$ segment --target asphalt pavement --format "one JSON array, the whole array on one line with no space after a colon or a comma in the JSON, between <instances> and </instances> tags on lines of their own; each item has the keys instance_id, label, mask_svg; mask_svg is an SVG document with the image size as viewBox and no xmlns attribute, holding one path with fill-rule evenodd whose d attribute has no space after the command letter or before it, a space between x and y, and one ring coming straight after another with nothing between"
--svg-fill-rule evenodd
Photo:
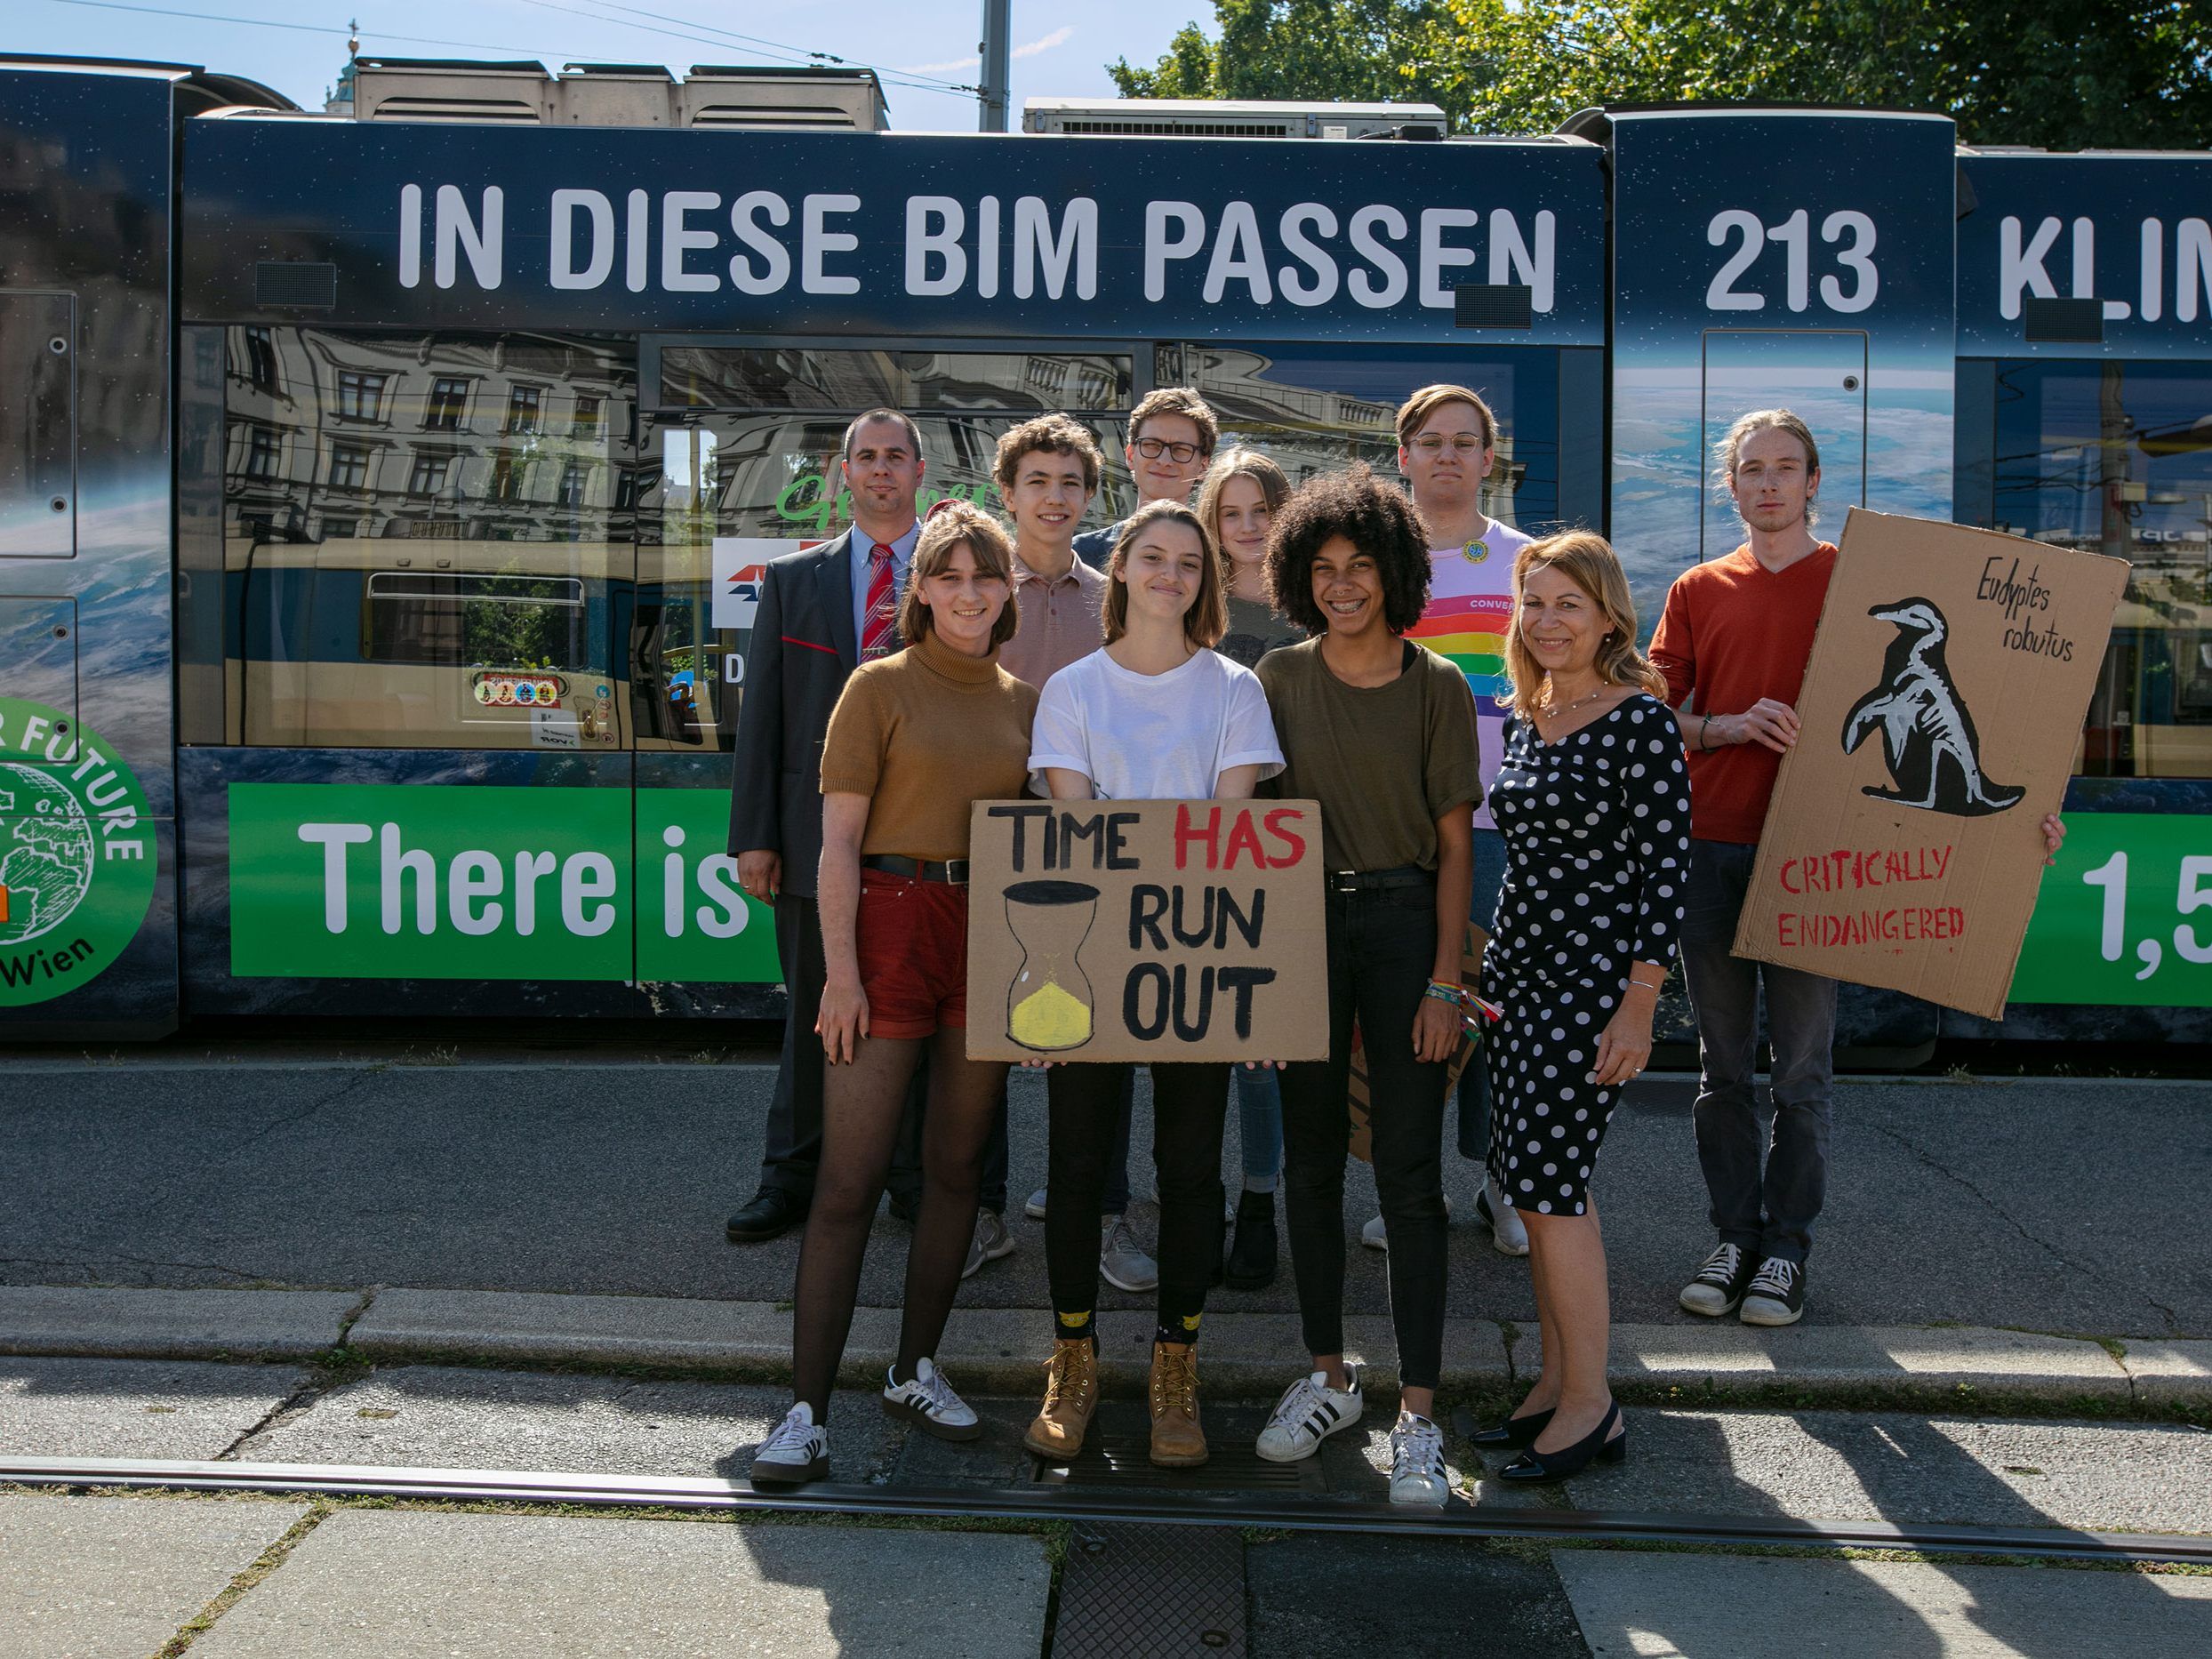
<instances>
[{"instance_id":1,"label":"asphalt pavement","mask_svg":"<svg viewBox=\"0 0 2212 1659\"><path fill-rule=\"evenodd\" d=\"M789 1296L799 1238L733 1247L722 1236L725 1215L751 1193L773 1070L763 1064L589 1059L253 1062L212 1060L19 1061L0 1109L10 1201L0 1212L0 1284L167 1286L414 1286L772 1302ZM1810 1268L1810 1326L1988 1327L2145 1340L2212 1337L2212 1236L2194 1222L2212 1181L2212 1090L2201 1084L2048 1079L1840 1083L1830 1190ZM1607 1239L1615 1319L1627 1325L1691 1325L1675 1294L1712 1242L1694 1150L1687 1079L1661 1078L1635 1085L1609 1132L1596 1186ZM1019 1213L1046 1169L1042 1080L1017 1075L1011 1089L1010 1222L1018 1249L963 1286L963 1307L1046 1308L1042 1228ZM1478 1167L1450 1156L1452 1314L1526 1325L1535 1314L1525 1263L1498 1255L1471 1219ZM898 1304L904 1230L881 1217L862 1280L863 1306ZM1347 1308L1379 1315L1388 1307L1382 1255L1350 1251ZM1289 1314L1296 1306L1286 1263L1270 1290L1215 1294L1214 1311ZM1357 1166L1347 1188L1348 1230L1374 1214L1371 1179ZM1141 1085L1133 1174L1140 1193L1149 1189L1149 1102ZM1102 1286L1102 1307L1138 1309L1146 1300ZM1238 1168L1233 1109L1224 1172L1233 1191ZM1133 1219L1148 1239L1158 1216L1141 1198Z\"/></svg>"}]
</instances>

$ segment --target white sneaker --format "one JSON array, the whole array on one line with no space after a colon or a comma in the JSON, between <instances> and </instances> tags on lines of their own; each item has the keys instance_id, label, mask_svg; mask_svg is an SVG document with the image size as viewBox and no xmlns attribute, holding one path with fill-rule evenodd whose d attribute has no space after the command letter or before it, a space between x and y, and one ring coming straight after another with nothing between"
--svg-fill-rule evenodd
<instances>
[{"instance_id":1,"label":"white sneaker","mask_svg":"<svg viewBox=\"0 0 2212 1659\"><path fill-rule=\"evenodd\" d=\"M914 1379L898 1383L888 1371L882 1398L885 1414L913 1423L925 1432L946 1440L966 1441L979 1438L982 1431L978 1415L960 1399L929 1358L918 1360Z\"/></svg>"},{"instance_id":2,"label":"white sneaker","mask_svg":"<svg viewBox=\"0 0 2212 1659\"><path fill-rule=\"evenodd\" d=\"M1124 1215L1111 1215L1102 1218L1100 1269L1108 1282L1125 1291L1138 1293L1154 1290L1158 1283L1158 1263L1141 1248Z\"/></svg>"},{"instance_id":3,"label":"white sneaker","mask_svg":"<svg viewBox=\"0 0 2212 1659\"><path fill-rule=\"evenodd\" d=\"M1278 1463L1296 1462L1311 1455L1325 1438L1359 1421L1364 1410L1364 1395L1356 1372L1347 1368L1349 1388L1340 1391L1328 1386L1326 1373L1317 1371L1294 1382L1281 1397L1257 1440L1255 1450L1262 1460Z\"/></svg>"},{"instance_id":4,"label":"white sneaker","mask_svg":"<svg viewBox=\"0 0 2212 1659\"><path fill-rule=\"evenodd\" d=\"M1002 1258L1014 1252L1016 1245L1001 1217L990 1210L979 1208L975 1228L961 1274L963 1279L972 1276L989 1262Z\"/></svg>"},{"instance_id":5,"label":"white sneaker","mask_svg":"<svg viewBox=\"0 0 2212 1659\"><path fill-rule=\"evenodd\" d=\"M811 1407L804 1402L794 1403L778 1426L756 1451L749 1476L752 1485L797 1485L823 1478L829 1471L826 1430L813 1422Z\"/></svg>"},{"instance_id":6,"label":"white sneaker","mask_svg":"<svg viewBox=\"0 0 2212 1659\"><path fill-rule=\"evenodd\" d=\"M1040 1221L1046 1219L1048 1189L1040 1188L1032 1192L1024 1204L1023 1214L1029 1220Z\"/></svg>"},{"instance_id":7,"label":"white sneaker","mask_svg":"<svg viewBox=\"0 0 2212 1659\"><path fill-rule=\"evenodd\" d=\"M1505 1200L1494 1178L1487 1179L1477 1197L1477 1215L1490 1226L1494 1248L1503 1254L1524 1258L1530 1253L1527 1229L1517 1210Z\"/></svg>"},{"instance_id":8,"label":"white sneaker","mask_svg":"<svg viewBox=\"0 0 2212 1659\"><path fill-rule=\"evenodd\" d=\"M1450 1490L1439 1427L1428 1418L1401 1411L1390 1437L1392 1462L1389 1496L1391 1503L1441 1507L1447 1503Z\"/></svg>"},{"instance_id":9,"label":"white sneaker","mask_svg":"<svg viewBox=\"0 0 2212 1659\"><path fill-rule=\"evenodd\" d=\"M1379 1251L1387 1251L1388 1246L1386 1225L1382 1217L1379 1214L1368 1222L1362 1229L1359 1237L1360 1243L1366 1247ZM1451 1214L1451 1201L1447 1193L1443 1199L1447 1222ZM1522 1254L1526 1253L1525 1241Z\"/></svg>"}]
</instances>

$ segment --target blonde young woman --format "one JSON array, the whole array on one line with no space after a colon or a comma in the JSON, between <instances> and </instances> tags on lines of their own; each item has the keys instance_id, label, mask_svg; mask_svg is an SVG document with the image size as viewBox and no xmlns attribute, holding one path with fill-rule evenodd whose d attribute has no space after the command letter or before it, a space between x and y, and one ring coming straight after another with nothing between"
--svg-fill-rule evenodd
<instances>
[{"instance_id":1,"label":"blonde young woman","mask_svg":"<svg viewBox=\"0 0 2212 1659\"><path fill-rule=\"evenodd\" d=\"M1608 1296L1604 1249L1590 1182L1619 1089L1640 1072L1651 1055L1653 1010L1677 945L1689 856L1689 794L1683 745L1660 674L1636 648L1637 623L1625 575L1608 543L1591 533L1571 533L1531 543L1517 554L1512 573L1513 618L1505 653L1511 689L1503 759L1488 799L1506 844L1508 866L1481 976L1484 993L1504 1011L1487 1039L1494 1112L1488 1174L1527 1226L1542 1335L1542 1372L1514 1415L1474 1437L1479 1446L1526 1448L1501 1474L1513 1481L1554 1480L1626 1455L1626 1430L1607 1387Z\"/></svg>"},{"instance_id":2,"label":"blonde young woman","mask_svg":"<svg viewBox=\"0 0 2212 1659\"><path fill-rule=\"evenodd\" d=\"M1148 502L1125 521L1107 566L1102 648L1061 669L1046 683L1038 709L1030 765L1055 799L1167 800L1250 798L1258 782L1282 771L1284 759L1258 677L1210 649L1223 628L1222 577L1216 549L1198 516L1179 501ZM1230 1065L1219 1062L1152 1064L1154 1145L1160 1207L1157 1322L1150 1382L1151 1462L1170 1468L1203 1464L1209 1454L1199 1419L1195 1354L1206 1296L1222 1255L1222 1193L1220 1174ZM1108 1166L1133 1067L1081 1061L1054 1065L1047 1078L1050 1118L1047 1265L1055 1318L1046 1397L1024 1440L1038 1455L1061 1461L1078 1452L1097 1400L1094 1311L1100 1268L1097 1243Z\"/></svg>"},{"instance_id":3,"label":"blonde young woman","mask_svg":"<svg viewBox=\"0 0 2212 1659\"><path fill-rule=\"evenodd\" d=\"M971 804L1023 793L1037 692L998 667L997 652L1019 625L1012 597L1013 546L998 523L973 505L954 501L933 512L918 543L898 623L907 649L862 664L849 678L829 723L820 768L825 821L818 889L826 975L816 1028L826 1054L823 1151L795 1286L794 1404L750 1464L753 1482L791 1485L820 1478L828 1469L827 1407L850 1327L862 1262L910 1079L926 1047L929 1064L921 1195L909 1254L898 1356L883 1389L883 1409L942 1439L974 1440L982 1425L933 1362L975 1228L981 1164L1006 1073L1006 1064L966 1057L966 864Z\"/></svg>"},{"instance_id":4,"label":"blonde young woman","mask_svg":"<svg viewBox=\"0 0 2212 1659\"><path fill-rule=\"evenodd\" d=\"M1226 579L1227 619L1225 631L1214 649L1247 668L1256 668L1260 657L1272 649L1302 642L1308 635L1283 616L1270 599L1266 584L1266 556L1272 519L1290 493L1288 479L1275 461L1259 451L1238 445L1222 453L1206 474L1197 501L1197 514L1219 547Z\"/></svg>"}]
</instances>

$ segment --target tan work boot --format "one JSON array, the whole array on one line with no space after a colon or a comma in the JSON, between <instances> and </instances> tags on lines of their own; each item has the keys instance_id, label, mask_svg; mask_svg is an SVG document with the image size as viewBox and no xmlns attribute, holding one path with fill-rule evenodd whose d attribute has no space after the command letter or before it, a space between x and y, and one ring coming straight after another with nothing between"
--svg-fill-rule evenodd
<instances>
[{"instance_id":1,"label":"tan work boot","mask_svg":"<svg viewBox=\"0 0 2212 1659\"><path fill-rule=\"evenodd\" d=\"M1194 1345L1155 1342L1150 1383L1150 1399L1152 1421L1150 1462L1162 1467L1194 1467L1206 1463L1210 1453L1199 1423Z\"/></svg>"},{"instance_id":2,"label":"tan work boot","mask_svg":"<svg viewBox=\"0 0 2212 1659\"><path fill-rule=\"evenodd\" d=\"M1079 1451L1098 1399L1097 1363L1093 1343L1088 1336L1056 1340L1046 1365L1047 1384L1043 1406L1022 1438L1025 1447L1039 1457L1056 1462L1070 1461Z\"/></svg>"}]
</instances>

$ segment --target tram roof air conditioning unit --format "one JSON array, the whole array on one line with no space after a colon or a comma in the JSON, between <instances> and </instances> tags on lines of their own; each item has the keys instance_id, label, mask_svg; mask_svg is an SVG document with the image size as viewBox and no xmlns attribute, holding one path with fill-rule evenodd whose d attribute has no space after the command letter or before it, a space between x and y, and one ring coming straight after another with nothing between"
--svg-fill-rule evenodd
<instances>
[{"instance_id":1,"label":"tram roof air conditioning unit","mask_svg":"<svg viewBox=\"0 0 2212 1659\"><path fill-rule=\"evenodd\" d=\"M888 127L887 106L875 72L865 69L695 65L680 83L665 65L567 64L557 77L537 61L486 62L365 57L356 60L352 108L357 119L516 125L733 129L769 128L877 132Z\"/></svg>"},{"instance_id":2,"label":"tram roof air conditioning unit","mask_svg":"<svg viewBox=\"0 0 2212 1659\"><path fill-rule=\"evenodd\" d=\"M1035 133L1350 140L1369 138L1442 139L1449 131L1448 117L1438 105L1421 103L1340 103L1296 101L1031 97L1023 101L1022 132Z\"/></svg>"}]
</instances>

